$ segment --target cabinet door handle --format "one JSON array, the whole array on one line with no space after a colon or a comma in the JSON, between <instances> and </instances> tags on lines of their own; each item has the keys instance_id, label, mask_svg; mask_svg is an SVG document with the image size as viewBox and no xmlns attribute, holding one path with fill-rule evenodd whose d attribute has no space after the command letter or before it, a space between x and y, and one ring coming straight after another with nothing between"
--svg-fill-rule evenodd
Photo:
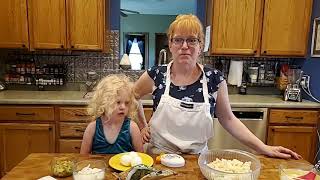
<instances>
[{"instance_id":1,"label":"cabinet door handle","mask_svg":"<svg viewBox=\"0 0 320 180\"><path fill-rule=\"evenodd\" d=\"M17 112L16 115L19 116L35 116L35 113L21 113Z\"/></svg>"},{"instance_id":2,"label":"cabinet door handle","mask_svg":"<svg viewBox=\"0 0 320 180\"><path fill-rule=\"evenodd\" d=\"M84 132L86 130L79 129L75 129L76 132Z\"/></svg>"},{"instance_id":3,"label":"cabinet door handle","mask_svg":"<svg viewBox=\"0 0 320 180\"><path fill-rule=\"evenodd\" d=\"M74 147L74 149L79 150L81 148L79 147Z\"/></svg>"},{"instance_id":4,"label":"cabinet door handle","mask_svg":"<svg viewBox=\"0 0 320 180\"><path fill-rule=\"evenodd\" d=\"M257 50L255 50L252 52L257 53Z\"/></svg>"},{"instance_id":5,"label":"cabinet door handle","mask_svg":"<svg viewBox=\"0 0 320 180\"><path fill-rule=\"evenodd\" d=\"M268 51L263 51L263 54L266 54L267 52Z\"/></svg>"},{"instance_id":6,"label":"cabinet door handle","mask_svg":"<svg viewBox=\"0 0 320 180\"><path fill-rule=\"evenodd\" d=\"M303 117L296 117L286 116L284 117L288 120L303 120Z\"/></svg>"},{"instance_id":7,"label":"cabinet door handle","mask_svg":"<svg viewBox=\"0 0 320 180\"><path fill-rule=\"evenodd\" d=\"M75 116L84 117L88 116L89 115L75 113Z\"/></svg>"},{"instance_id":8,"label":"cabinet door handle","mask_svg":"<svg viewBox=\"0 0 320 180\"><path fill-rule=\"evenodd\" d=\"M74 48L73 44L72 46L71 44L71 48Z\"/></svg>"},{"instance_id":9,"label":"cabinet door handle","mask_svg":"<svg viewBox=\"0 0 320 180\"><path fill-rule=\"evenodd\" d=\"M24 44L22 44L22 47L25 48L27 46Z\"/></svg>"},{"instance_id":10,"label":"cabinet door handle","mask_svg":"<svg viewBox=\"0 0 320 180\"><path fill-rule=\"evenodd\" d=\"M62 45L59 47L64 48L64 45Z\"/></svg>"},{"instance_id":11,"label":"cabinet door handle","mask_svg":"<svg viewBox=\"0 0 320 180\"><path fill-rule=\"evenodd\" d=\"M80 114L76 113L73 115L81 117L87 117L89 115L84 114Z\"/></svg>"}]
</instances>

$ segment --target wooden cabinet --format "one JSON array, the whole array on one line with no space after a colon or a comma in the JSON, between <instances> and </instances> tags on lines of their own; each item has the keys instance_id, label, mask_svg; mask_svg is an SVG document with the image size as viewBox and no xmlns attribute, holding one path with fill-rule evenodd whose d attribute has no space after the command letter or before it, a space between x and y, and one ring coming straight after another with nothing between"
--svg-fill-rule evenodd
<instances>
[{"instance_id":1,"label":"wooden cabinet","mask_svg":"<svg viewBox=\"0 0 320 180\"><path fill-rule=\"evenodd\" d=\"M30 49L57 49L66 48L66 31L67 31L66 27L65 4L65 0L57 0L53 1L49 0L28 0L28 15L30 27Z\"/></svg>"},{"instance_id":2,"label":"wooden cabinet","mask_svg":"<svg viewBox=\"0 0 320 180\"><path fill-rule=\"evenodd\" d=\"M281 1L271 0L244 0L240 1L228 0L214 0L212 4L212 12L207 12L208 15L212 14L211 21L212 28L211 39L211 53L219 55L243 55L266 56L270 55L289 56L302 56L306 55L306 51L308 39L310 20L312 8L312 0L285 0Z\"/></svg>"},{"instance_id":3,"label":"wooden cabinet","mask_svg":"<svg viewBox=\"0 0 320 180\"><path fill-rule=\"evenodd\" d=\"M231 0L215 0L213 4L213 11L212 44L211 49L212 53L217 54L236 54L253 55L257 52L258 48L259 36L259 28L261 24L261 7L262 3L261 0L243 0L239 1Z\"/></svg>"},{"instance_id":4,"label":"wooden cabinet","mask_svg":"<svg viewBox=\"0 0 320 180\"><path fill-rule=\"evenodd\" d=\"M29 48L28 33L27 9L27 0L7 0L5 1L1 1L0 12L0 48Z\"/></svg>"},{"instance_id":5,"label":"wooden cabinet","mask_svg":"<svg viewBox=\"0 0 320 180\"><path fill-rule=\"evenodd\" d=\"M265 0L263 33L262 34L262 42L261 53L265 55L284 55L305 56L307 49L307 45L309 32L310 20L312 9L312 0L283 0L279 1L275 0Z\"/></svg>"},{"instance_id":6,"label":"wooden cabinet","mask_svg":"<svg viewBox=\"0 0 320 180\"><path fill-rule=\"evenodd\" d=\"M97 0L67 0L67 8L69 31L69 41L71 49L80 49L99 50L103 49L104 42L105 12L105 1Z\"/></svg>"},{"instance_id":7,"label":"wooden cabinet","mask_svg":"<svg viewBox=\"0 0 320 180\"><path fill-rule=\"evenodd\" d=\"M84 132L89 122L93 120L91 116L89 116L87 112L87 108L85 107L77 106L79 107L71 107L68 106L64 107L59 107L59 121L58 125L59 129L58 147L57 151L61 153L72 153L70 152L78 153L80 152L81 144Z\"/></svg>"},{"instance_id":8,"label":"wooden cabinet","mask_svg":"<svg viewBox=\"0 0 320 180\"><path fill-rule=\"evenodd\" d=\"M0 22L1 27L5 27L0 29L0 48L15 48L22 47L29 48L29 41L31 50L38 49L61 49L84 50L106 51L107 49L105 41L105 31L110 27L108 27L106 8L108 11L109 5L109 0L43 0L13 0L3 2L0 8L1 21Z\"/></svg>"},{"instance_id":9,"label":"wooden cabinet","mask_svg":"<svg viewBox=\"0 0 320 180\"><path fill-rule=\"evenodd\" d=\"M55 132L54 115L54 111L53 107L31 106L0 106L0 161L0 172L2 176L9 171L29 154L35 152L55 152Z\"/></svg>"},{"instance_id":10,"label":"wooden cabinet","mask_svg":"<svg viewBox=\"0 0 320 180\"><path fill-rule=\"evenodd\" d=\"M153 112L153 108L151 107L145 107L144 110L144 114L147 122L149 122L152 116Z\"/></svg>"},{"instance_id":11,"label":"wooden cabinet","mask_svg":"<svg viewBox=\"0 0 320 180\"><path fill-rule=\"evenodd\" d=\"M316 137L317 125L319 118L319 112L315 110L297 110L275 109L271 109L269 115L268 139L267 144L270 145L280 145L288 148L298 153L305 159L312 163L314 159L315 155L317 138Z\"/></svg>"}]
</instances>

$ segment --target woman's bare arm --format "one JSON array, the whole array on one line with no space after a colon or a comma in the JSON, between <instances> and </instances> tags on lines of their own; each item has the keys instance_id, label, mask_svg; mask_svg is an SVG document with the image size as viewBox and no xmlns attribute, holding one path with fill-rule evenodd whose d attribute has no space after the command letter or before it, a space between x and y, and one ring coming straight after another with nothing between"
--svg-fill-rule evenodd
<instances>
[{"instance_id":1,"label":"woman's bare arm","mask_svg":"<svg viewBox=\"0 0 320 180\"><path fill-rule=\"evenodd\" d=\"M150 136L150 131L145 118L144 113L143 107L141 102L140 99L142 97L145 95L152 93L154 85L154 82L147 73L148 72L144 72L141 76L135 83L134 90L136 99L139 101L138 112L138 121L137 123L141 131L143 143L148 142L149 142Z\"/></svg>"},{"instance_id":2,"label":"woman's bare arm","mask_svg":"<svg viewBox=\"0 0 320 180\"><path fill-rule=\"evenodd\" d=\"M279 146L269 146L265 144L252 133L232 112L231 107L229 101L227 86L226 82L222 81L219 88L217 98L216 110L216 114L222 126L233 136L241 142L259 153L272 157L286 158L290 158L292 157L296 159L300 159L302 157L289 149Z\"/></svg>"}]
</instances>

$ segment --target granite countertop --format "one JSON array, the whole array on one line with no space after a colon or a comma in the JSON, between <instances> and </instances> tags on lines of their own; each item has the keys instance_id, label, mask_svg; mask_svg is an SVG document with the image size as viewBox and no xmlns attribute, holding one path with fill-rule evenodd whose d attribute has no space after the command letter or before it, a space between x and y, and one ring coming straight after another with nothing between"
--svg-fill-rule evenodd
<instances>
[{"instance_id":1,"label":"granite countertop","mask_svg":"<svg viewBox=\"0 0 320 180\"><path fill-rule=\"evenodd\" d=\"M19 91L7 90L0 92L0 104L40 104L73 105L87 105L90 99L84 98L85 92L81 91ZM283 101L280 96L272 95L243 95L233 94L229 95L230 103L232 107L254 107L277 108L320 108L320 103L313 102L305 100L301 102L297 102ZM152 105L152 100L150 95L142 98L142 103L145 105Z\"/></svg>"}]
</instances>

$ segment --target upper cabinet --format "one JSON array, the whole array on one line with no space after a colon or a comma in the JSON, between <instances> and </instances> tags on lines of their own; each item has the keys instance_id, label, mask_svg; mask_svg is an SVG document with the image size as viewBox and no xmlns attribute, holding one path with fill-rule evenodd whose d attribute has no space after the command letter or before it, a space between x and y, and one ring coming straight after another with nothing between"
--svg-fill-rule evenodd
<instances>
[{"instance_id":1,"label":"upper cabinet","mask_svg":"<svg viewBox=\"0 0 320 180\"><path fill-rule=\"evenodd\" d=\"M267 55L285 55L302 56L306 55L310 22L310 18L312 7L312 0L265 0L264 17L264 21L262 37L262 42L261 53Z\"/></svg>"},{"instance_id":2,"label":"upper cabinet","mask_svg":"<svg viewBox=\"0 0 320 180\"><path fill-rule=\"evenodd\" d=\"M265 56L269 55L288 56L305 56L307 46L311 13L312 7L312 0L254 0L243 0L239 1L235 0L213 0L212 7L209 11L214 11L207 14L212 14L211 21L212 26L211 53L217 55L240 55Z\"/></svg>"},{"instance_id":3,"label":"upper cabinet","mask_svg":"<svg viewBox=\"0 0 320 180\"><path fill-rule=\"evenodd\" d=\"M0 12L0 48L29 48L28 34L27 11L27 0L7 0L5 1L1 1Z\"/></svg>"},{"instance_id":4,"label":"upper cabinet","mask_svg":"<svg viewBox=\"0 0 320 180\"><path fill-rule=\"evenodd\" d=\"M258 35L260 23L261 1L259 0L215 0L213 6L213 25L212 52L215 54L237 54L252 55L256 53L258 48Z\"/></svg>"},{"instance_id":5,"label":"upper cabinet","mask_svg":"<svg viewBox=\"0 0 320 180\"><path fill-rule=\"evenodd\" d=\"M70 46L73 49L83 49L98 50L102 50L104 42L103 39L104 39L105 15L105 1L99 0L67 0L67 6L69 30Z\"/></svg>"},{"instance_id":6,"label":"upper cabinet","mask_svg":"<svg viewBox=\"0 0 320 180\"><path fill-rule=\"evenodd\" d=\"M3 18L0 23L1 27L6 27L10 24L10 28L1 29L0 40L1 47L7 48L16 47L7 45L9 40L16 44L17 39L22 39L21 34L24 34L26 38L25 46L28 47L28 34L30 41L30 49L61 49L84 50L96 50L101 51L106 50L105 45L105 32L108 27L106 25L106 13L106 7L108 0L26 0L15 0L13 1L5 1L0 8L1 12ZM21 18L23 13L25 14L25 19ZM23 24L24 29L22 29L21 24ZM13 33L12 29L16 30Z\"/></svg>"},{"instance_id":7,"label":"upper cabinet","mask_svg":"<svg viewBox=\"0 0 320 180\"><path fill-rule=\"evenodd\" d=\"M65 0L28 0L28 5L30 32L30 49L57 49L66 47L66 27L65 4Z\"/></svg>"}]
</instances>

